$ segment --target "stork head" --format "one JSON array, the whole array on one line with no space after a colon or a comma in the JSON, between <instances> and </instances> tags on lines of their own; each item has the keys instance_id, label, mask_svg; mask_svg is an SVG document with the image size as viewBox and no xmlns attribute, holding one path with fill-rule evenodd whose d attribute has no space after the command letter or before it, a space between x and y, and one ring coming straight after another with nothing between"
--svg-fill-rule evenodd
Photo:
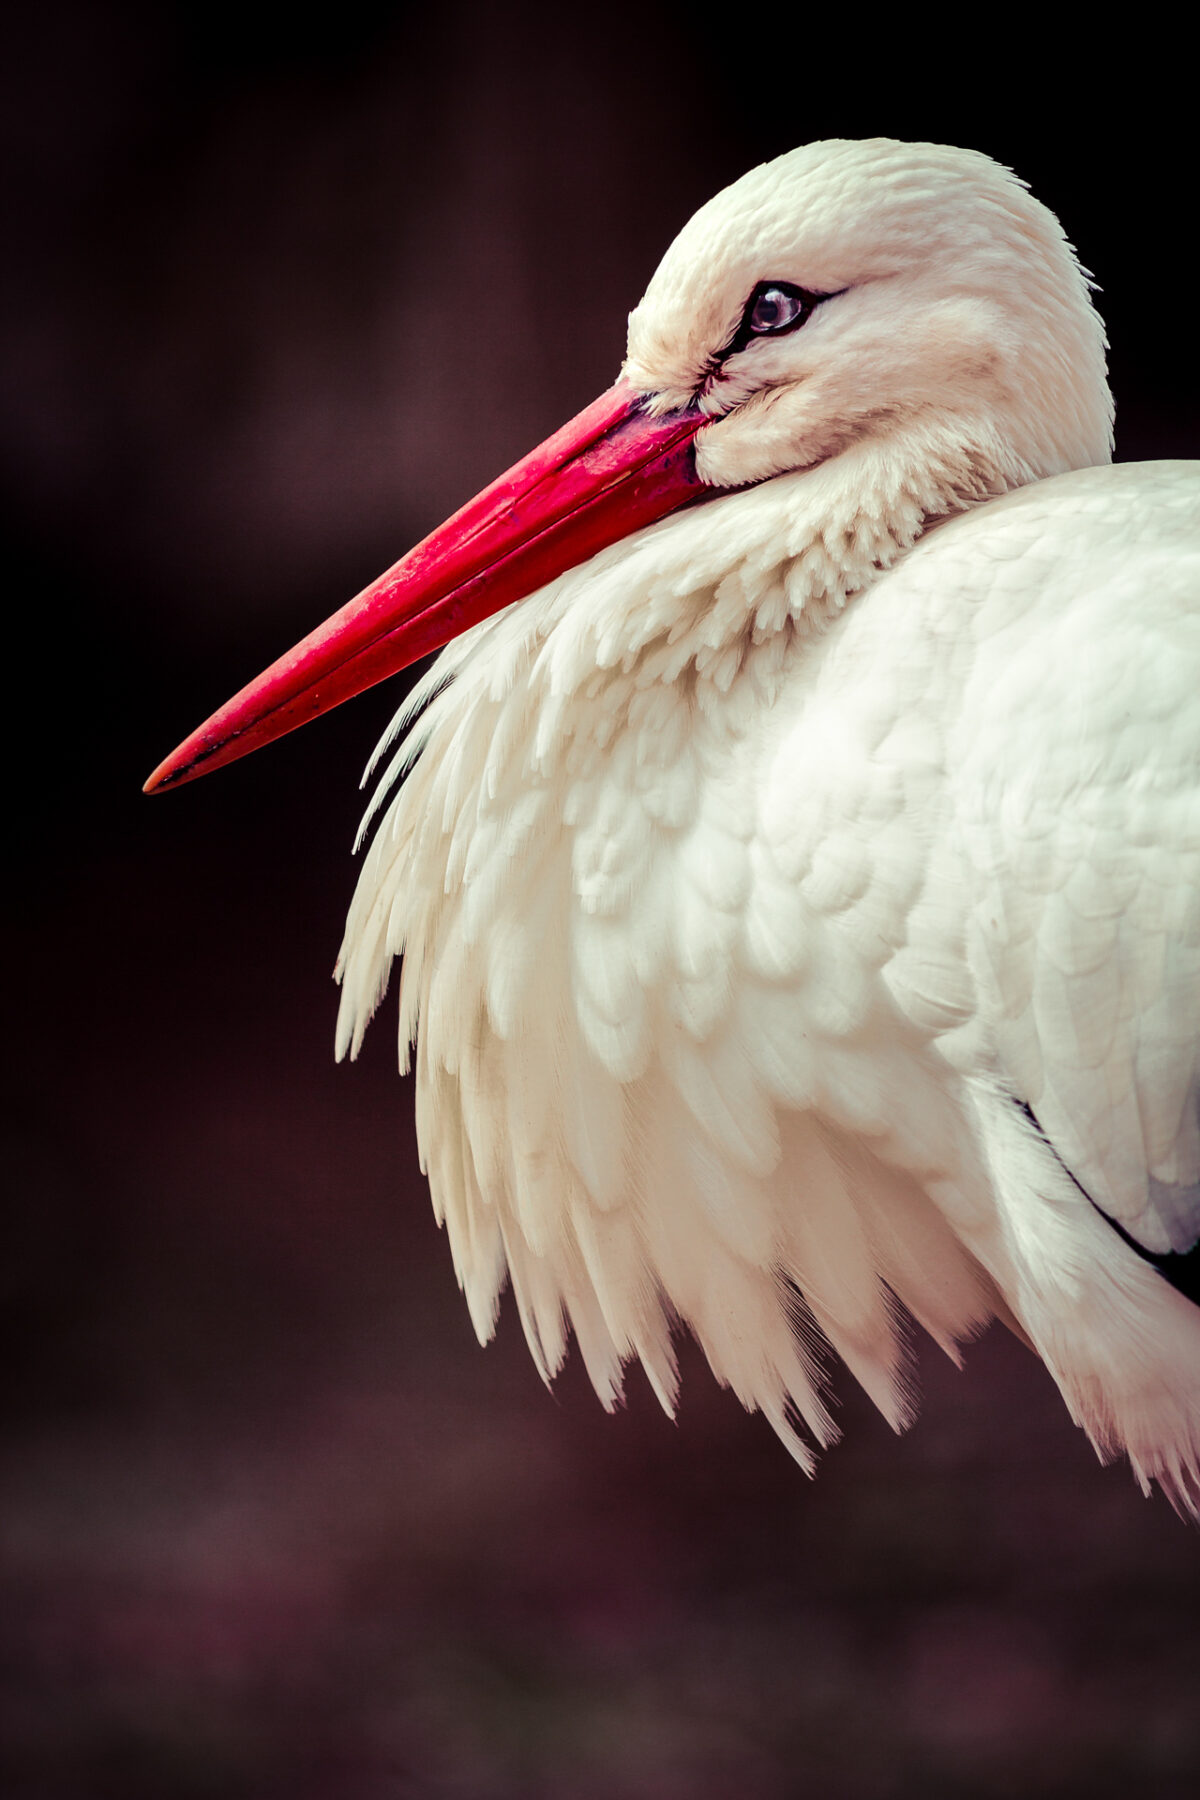
<instances>
[{"instance_id":1,"label":"stork head","mask_svg":"<svg viewBox=\"0 0 1200 1800\"><path fill-rule=\"evenodd\" d=\"M628 353L620 381L220 709L154 772L147 790L179 784L270 741L403 667L618 540L685 505L833 460L863 443L880 446L892 467L928 458L966 495L993 493L1111 456L1112 409L1105 376L1103 328L1090 303L1087 282L1056 220L1010 173L975 151L881 140L814 143L753 170L703 207L673 242L630 321Z\"/></svg>"},{"instance_id":2,"label":"stork head","mask_svg":"<svg viewBox=\"0 0 1200 1800\"><path fill-rule=\"evenodd\" d=\"M1110 459L1113 410L1106 379L1104 333L1077 260L1056 219L1011 173L977 151L878 139L813 143L754 169L702 207L672 243L630 321L625 377L662 414L694 404L710 422L696 438L696 471L713 488L741 486L826 460L867 436L887 439L902 456L905 441L929 431L961 445L962 456L985 461L992 491Z\"/></svg>"}]
</instances>

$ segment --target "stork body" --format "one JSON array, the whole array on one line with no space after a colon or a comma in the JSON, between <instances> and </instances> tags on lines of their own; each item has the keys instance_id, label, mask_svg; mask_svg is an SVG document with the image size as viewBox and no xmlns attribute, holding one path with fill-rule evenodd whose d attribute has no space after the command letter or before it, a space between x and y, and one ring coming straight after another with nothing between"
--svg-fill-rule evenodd
<instances>
[{"instance_id":1,"label":"stork body","mask_svg":"<svg viewBox=\"0 0 1200 1800\"><path fill-rule=\"evenodd\" d=\"M1200 1312L1145 1258L1186 1254L1200 1236L1200 473L1189 463L1109 468L1111 418L1100 325L1058 224L1003 170L971 153L884 143L813 145L743 178L684 229L633 317L625 379L650 417L693 420L695 471L714 499L620 538L445 649L390 732L375 826L343 944L340 1049L355 1049L401 953L401 1053L414 1043L421 1155L479 1336L489 1338L509 1278L538 1368L554 1375L572 1329L606 1405L636 1356L668 1409L676 1400L672 1325L683 1319L745 1405L761 1409L804 1466L833 1435L812 1348L826 1338L897 1427L914 1409L898 1311L915 1317L950 1352L998 1315L1033 1343L1102 1455L1125 1450L1138 1477L1195 1511L1200 1461Z\"/></svg>"},{"instance_id":2,"label":"stork body","mask_svg":"<svg viewBox=\"0 0 1200 1800\"><path fill-rule=\"evenodd\" d=\"M690 1323L716 1372L809 1460L787 1417L792 1403L822 1442L833 1432L795 1324L805 1310L896 1425L912 1408L890 1292L950 1350L998 1310L1020 1322L1098 1445L1126 1447L1144 1477L1192 1467L1200 1409L1200 1313L1114 1233L1099 1207L1153 1252L1186 1250L1197 1233L1196 1029L1200 982L1200 565L1200 474L1184 463L1066 474L945 522L831 616L829 594L795 593L797 557L724 568L716 598L701 559L685 633L678 557L695 568L698 534L726 542L720 506L662 525L461 640L429 673L415 703L429 700L392 768L421 755L373 834L343 948L343 1047L354 1048L402 949L401 1044L416 1039L417 1118L424 1162L480 1338L490 1337L507 1271L538 1367L556 1373L573 1325L598 1393L612 1404L626 1357L639 1355L664 1402L674 1403L673 1316ZM810 498L800 477L722 503L763 512L747 542L789 544ZM765 620L757 643L740 628L747 609Z\"/></svg>"}]
</instances>

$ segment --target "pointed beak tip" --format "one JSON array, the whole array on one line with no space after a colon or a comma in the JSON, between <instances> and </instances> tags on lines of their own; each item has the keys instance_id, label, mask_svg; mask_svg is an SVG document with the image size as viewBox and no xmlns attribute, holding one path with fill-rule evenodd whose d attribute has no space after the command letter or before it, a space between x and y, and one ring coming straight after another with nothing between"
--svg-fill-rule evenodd
<instances>
[{"instance_id":1,"label":"pointed beak tip","mask_svg":"<svg viewBox=\"0 0 1200 1800\"><path fill-rule=\"evenodd\" d=\"M199 759L195 757L184 758L181 754L182 746L160 762L143 784L142 792L147 795L154 795L183 785L200 773Z\"/></svg>"}]
</instances>

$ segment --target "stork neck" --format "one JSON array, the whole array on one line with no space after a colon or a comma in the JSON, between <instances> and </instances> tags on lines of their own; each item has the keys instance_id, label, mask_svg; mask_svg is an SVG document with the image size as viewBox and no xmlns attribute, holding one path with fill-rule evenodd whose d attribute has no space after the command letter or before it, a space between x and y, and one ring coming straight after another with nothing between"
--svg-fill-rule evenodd
<instances>
[{"instance_id":1,"label":"stork neck","mask_svg":"<svg viewBox=\"0 0 1200 1800\"><path fill-rule=\"evenodd\" d=\"M636 671L641 684L693 675L724 690L751 651L766 651L768 661L799 639L821 634L853 598L898 562L933 524L1028 478L1019 471L998 469L984 454L965 452L961 436L945 444L909 428L900 440L873 439L815 466L712 501L666 520L602 554L535 598L538 636L565 634L573 678L584 683L597 668Z\"/></svg>"}]
</instances>

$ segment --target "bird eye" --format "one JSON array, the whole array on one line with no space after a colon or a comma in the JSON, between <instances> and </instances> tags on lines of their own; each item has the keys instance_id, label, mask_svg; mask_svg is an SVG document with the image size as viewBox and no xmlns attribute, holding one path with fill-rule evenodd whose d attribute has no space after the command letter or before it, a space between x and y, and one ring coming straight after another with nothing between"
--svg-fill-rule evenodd
<instances>
[{"instance_id":1,"label":"bird eye","mask_svg":"<svg viewBox=\"0 0 1200 1800\"><path fill-rule=\"evenodd\" d=\"M785 334L804 325L818 306L827 300L839 297L846 289L831 293L816 293L781 280L764 280L757 285L746 302L740 321L732 335L720 349L710 357L706 367L707 378L712 379L718 375L728 358L743 351L756 337Z\"/></svg>"},{"instance_id":2,"label":"bird eye","mask_svg":"<svg viewBox=\"0 0 1200 1800\"><path fill-rule=\"evenodd\" d=\"M749 302L744 316L749 335L761 335L781 333L800 323L810 308L802 291L788 284L764 283L757 287Z\"/></svg>"}]
</instances>

